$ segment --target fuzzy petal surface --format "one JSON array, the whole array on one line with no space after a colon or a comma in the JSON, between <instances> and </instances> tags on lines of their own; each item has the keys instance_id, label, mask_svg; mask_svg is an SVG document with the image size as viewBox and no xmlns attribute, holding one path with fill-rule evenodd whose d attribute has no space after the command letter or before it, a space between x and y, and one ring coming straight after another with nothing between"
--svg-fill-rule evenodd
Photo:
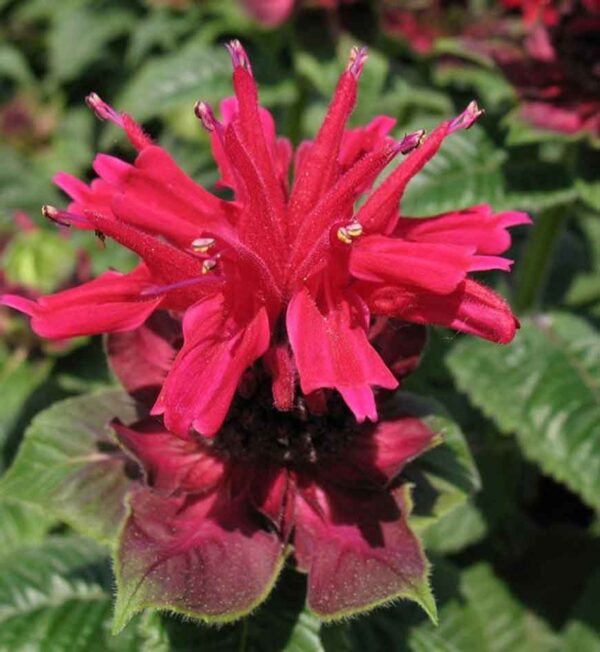
<instances>
[{"instance_id":1,"label":"fuzzy petal surface","mask_svg":"<svg viewBox=\"0 0 600 652\"><path fill-rule=\"evenodd\" d=\"M211 622L224 622L238 618L250 612L268 596L283 562L283 545L277 534L262 529L256 513L244 495L230 501L225 491L206 496L162 497L140 488L131 498L131 513L122 531L116 563L117 581L117 603L115 609L115 629L120 630L136 611L148 606L173 610L190 617Z\"/></svg>"},{"instance_id":2,"label":"fuzzy petal surface","mask_svg":"<svg viewBox=\"0 0 600 652\"><path fill-rule=\"evenodd\" d=\"M332 620L367 611L378 605L400 597L410 598L418 602L430 615L436 612L427 581L428 565L419 541L409 528L407 522L409 508L405 490L400 489L393 492L354 492L350 495L322 485L312 492L310 501L303 500L301 488L297 504L296 521L295 552L299 567L308 573L308 606L323 620Z\"/></svg>"}]
</instances>

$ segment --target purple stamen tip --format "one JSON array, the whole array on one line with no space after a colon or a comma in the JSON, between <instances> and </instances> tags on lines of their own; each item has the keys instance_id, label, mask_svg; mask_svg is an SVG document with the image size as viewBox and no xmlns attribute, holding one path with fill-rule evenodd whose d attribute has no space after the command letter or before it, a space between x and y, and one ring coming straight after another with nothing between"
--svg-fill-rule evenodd
<instances>
[{"instance_id":1,"label":"purple stamen tip","mask_svg":"<svg viewBox=\"0 0 600 652\"><path fill-rule=\"evenodd\" d=\"M83 217L70 212L61 210L49 205L44 205L42 208L42 214L44 217L61 226L68 227L72 226L72 225L85 227L89 226L89 221Z\"/></svg>"},{"instance_id":2,"label":"purple stamen tip","mask_svg":"<svg viewBox=\"0 0 600 652\"><path fill-rule=\"evenodd\" d=\"M418 147L423 143L425 136L425 130L422 129L405 135L403 139L397 143L396 147L396 151L404 155L409 153Z\"/></svg>"},{"instance_id":3,"label":"purple stamen tip","mask_svg":"<svg viewBox=\"0 0 600 652\"><path fill-rule=\"evenodd\" d=\"M351 73L357 80L360 77L365 63L368 57L368 52L366 47L353 47L351 50L347 71Z\"/></svg>"},{"instance_id":4,"label":"purple stamen tip","mask_svg":"<svg viewBox=\"0 0 600 652\"><path fill-rule=\"evenodd\" d=\"M201 121L202 125L206 130L210 132L214 131L216 123L217 122L211 107L206 102L198 101L194 106L194 112L197 118Z\"/></svg>"},{"instance_id":5,"label":"purple stamen tip","mask_svg":"<svg viewBox=\"0 0 600 652\"><path fill-rule=\"evenodd\" d=\"M484 113L484 110L479 108L476 101L474 99L460 115L455 118L451 123L449 129L449 133L452 133L460 129L469 129L475 121Z\"/></svg>"},{"instance_id":6,"label":"purple stamen tip","mask_svg":"<svg viewBox=\"0 0 600 652\"><path fill-rule=\"evenodd\" d=\"M94 111L95 115L100 119L104 120L108 120L116 124L121 127L123 127L123 120L121 115L106 103L95 93L92 93L85 98L85 101L89 108Z\"/></svg>"},{"instance_id":7,"label":"purple stamen tip","mask_svg":"<svg viewBox=\"0 0 600 652\"><path fill-rule=\"evenodd\" d=\"M250 61L246 52L239 40L235 39L225 44L225 46L231 57L234 68L242 67L249 71L251 71Z\"/></svg>"}]
</instances>

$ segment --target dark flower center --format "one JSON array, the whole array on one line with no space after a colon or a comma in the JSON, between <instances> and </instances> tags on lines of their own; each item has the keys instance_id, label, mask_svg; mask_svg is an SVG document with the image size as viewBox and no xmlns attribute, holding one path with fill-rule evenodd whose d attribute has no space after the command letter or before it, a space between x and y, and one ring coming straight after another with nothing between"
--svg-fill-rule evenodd
<instances>
[{"instance_id":1,"label":"dark flower center","mask_svg":"<svg viewBox=\"0 0 600 652\"><path fill-rule=\"evenodd\" d=\"M269 460L277 464L293 467L326 462L337 457L353 438L360 427L342 399L332 392L327 398L327 409L321 414L316 412L311 400L297 394L293 410L281 411L274 407L270 380L266 374L253 369L251 378L233 403L226 422L210 444L216 453L238 461Z\"/></svg>"}]
</instances>

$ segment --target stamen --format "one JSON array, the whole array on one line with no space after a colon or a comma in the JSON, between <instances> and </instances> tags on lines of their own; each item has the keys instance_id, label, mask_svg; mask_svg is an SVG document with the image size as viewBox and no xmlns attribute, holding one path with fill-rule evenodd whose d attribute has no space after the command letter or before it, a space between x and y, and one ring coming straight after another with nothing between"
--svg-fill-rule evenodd
<instances>
[{"instance_id":1,"label":"stamen","mask_svg":"<svg viewBox=\"0 0 600 652\"><path fill-rule=\"evenodd\" d=\"M217 260L215 259L208 259L202 262L202 273L205 274L209 273L215 269L217 265Z\"/></svg>"},{"instance_id":2,"label":"stamen","mask_svg":"<svg viewBox=\"0 0 600 652\"><path fill-rule=\"evenodd\" d=\"M345 227L340 227L337 231L337 236L338 240L345 244L350 244L352 243L352 239L350 235Z\"/></svg>"},{"instance_id":3,"label":"stamen","mask_svg":"<svg viewBox=\"0 0 600 652\"><path fill-rule=\"evenodd\" d=\"M231 57L234 68L241 67L251 72L251 65L247 54L239 40L235 39L225 44L225 46Z\"/></svg>"},{"instance_id":4,"label":"stamen","mask_svg":"<svg viewBox=\"0 0 600 652\"><path fill-rule=\"evenodd\" d=\"M425 139L425 130L422 129L405 135L403 139L399 142L398 141L396 149L400 154L406 155L418 147L421 146Z\"/></svg>"},{"instance_id":5,"label":"stamen","mask_svg":"<svg viewBox=\"0 0 600 652\"><path fill-rule=\"evenodd\" d=\"M85 101L89 108L92 109L97 117L102 120L109 120L121 128L126 129L122 115L106 103L95 93L92 93L85 98Z\"/></svg>"},{"instance_id":6,"label":"stamen","mask_svg":"<svg viewBox=\"0 0 600 652\"><path fill-rule=\"evenodd\" d=\"M209 281L206 277L201 276L197 276L174 283L162 286L156 286L144 289L140 293L140 295L145 297L156 296L174 290L180 289L199 284L207 284ZM211 284L215 282L218 278L210 279Z\"/></svg>"},{"instance_id":7,"label":"stamen","mask_svg":"<svg viewBox=\"0 0 600 652\"><path fill-rule=\"evenodd\" d=\"M368 56L366 47L358 47L354 46L351 50L349 61L346 70L349 72L358 80L362 72L363 68Z\"/></svg>"},{"instance_id":8,"label":"stamen","mask_svg":"<svg viewBox=\"0 0 600 652\"><path fill-rule=\"evenodd\" d=\"M193 240L191 244L192 248L195 252L201 253L205 253L215 245L216 243L215 239L210 237L201 237Z\"/></svg>"},{"instance_id":9,"label":"stamen","mask_svg":"<svg viewBox=\"0 0 600 652\"><path fill-rule=\"evenodd\" d=\"M475 121L484 113L484 110L479 108L476 101L474 99L460 115L455 118L450 124L448 131L448 133L453 133L460 129L469 129Z\"/></svg>"},{"instance_id":10,"label":"stamen","mask_svg":"<svg viewBox=\"0 0 600 652\"><path fill-rule=\"evenodd\" d=\"M351 238L355 238L361 236L363 232L363 226L358 222L353 222L345 227L347 233Z\"/></svg>"},{"instance_id":11,"label":"stamen","mask_svg":"<svg viewBox=\"0 0 600 652\"><path fill-rule=\"evenodd\" d=\"M362 224L356 221L353 221L345 226L337 229L336 235L339 241L345 244L352 244L353 239L357 238L361 236L363 232Z\"/></svg>"},{"instance_id":12,"label":"stamen","mask_svg":"<svg viewBox=\"0 0 600 652\"><path fill-rule=\"evenodd\" d=\"M89 227L90 225L89 221L85 218L79 215L66 211L61 210L49 205L43 205L41 211L43 216L61 226L68 227L72 226Z\"/></svg>"},{"instance_id":13,"label":"stamen","mask_svg":"<svg viewBox=\"0 0 600 652\"><path fill-rule=\"evenodd\" d=\"M203 127L209 132L214 131L216 126L217 122L211 107L206 102L198 101L194 106L194 112L196 116L201 122Z\"/></svg>"}]
</instances>

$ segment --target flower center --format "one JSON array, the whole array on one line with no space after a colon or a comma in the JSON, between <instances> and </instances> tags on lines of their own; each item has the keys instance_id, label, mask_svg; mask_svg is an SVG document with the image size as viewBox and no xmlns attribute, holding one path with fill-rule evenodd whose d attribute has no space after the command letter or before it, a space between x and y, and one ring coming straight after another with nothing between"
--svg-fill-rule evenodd
<instances>
[{"instance_id":1,"label":"flower center","mask_svg":"<svg viewBox=\"0 0 600 652\"><path fill-rule=\"evenodd\" d=\"M283 412L274 408L269 377L264 374L262 378L253 377L234 401L227 420L211 444L216 453L239 461L270 460L275 463L291 467L298 467L337 458L348 443L352 440L359 428L351 413L340 398L334 395L328 398L326 411L320 414L311 399L298 395L293 410Z\"/></svg>"}]
</instances>

